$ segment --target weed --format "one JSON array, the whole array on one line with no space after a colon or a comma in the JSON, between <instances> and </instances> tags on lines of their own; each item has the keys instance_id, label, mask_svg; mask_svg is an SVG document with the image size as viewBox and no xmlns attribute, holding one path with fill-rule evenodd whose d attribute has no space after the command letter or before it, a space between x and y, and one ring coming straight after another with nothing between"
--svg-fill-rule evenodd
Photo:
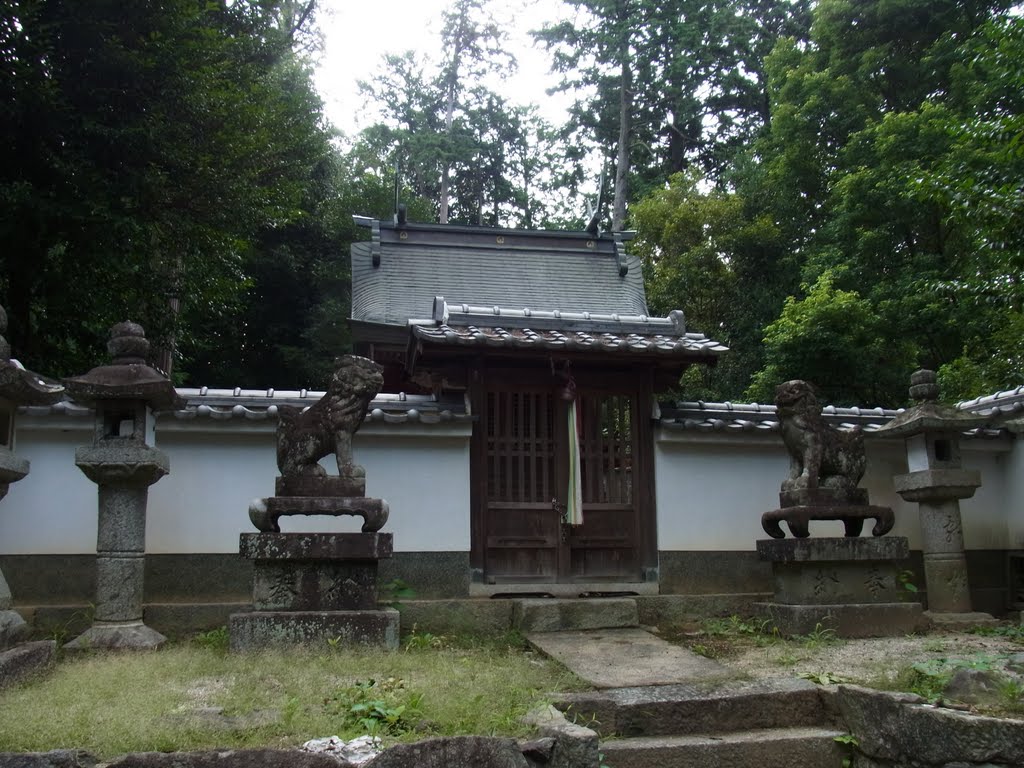
<instances>
[{"instance_id":1,"label":"weed","mask_svg":"<svg viewBox=\"0 0 1024 768\"><path fill-rule=\"evenodd\" d=\"M853 763L854 752L859 745L859 741L851 732L834 737L833 741L839 744L844 754L841 764L843 768L850 768Z\"/></svg>"},{"instance_id":2,"label":"weed","mask_svg":"<svg viewBox=\"0 0 1024 768\"><path fill-rule=\"evenodd\" d=\"M819 622L809 634L797 639L809 649L816 648L834 643L838 641L836 634L834 629L825 627Z\"/></svg>"},{"instance_id":3,"label":"weed","mask_svg":"<svg viewBox=\"0 0 1024 768\"><path fill-rule=\"evenodd\" d=\"M831 672L825 672L816 673L806 672L799 675L800 678L807 679L816 684L826 686L831 685L835 685L848 682L846 678Z\"/></svg>"},{"instance_id":4,"label":"weed","mask_svg":"<svg viewBox=\"0 0 1024 768\"><path fill-rule=\"evenodd\" d=\"M378 602L382 605L398 608L401 600L415 599L416 594L415 590L403 580L397 578L380 585L378 592Z\"/></svg>"},{"instance_id":5,"label":"weed","mask_svg":"<svg viewBox=\"0 0 1024 768\"><path fill-rule=\"evenodd\" d=\"M690 646L689 649L694 653L703 657L711 659L715 659L721 657L721 652L715 648L701 643L697 643Z\"/></svg>"},{"instance_id":6,"label":"weed","mask_svg":"<svg viewBox=\"0 0 1024 768\"><path fill-rule=\"evenodd\" d=\"M222 653L226 653L229 647L229 635L226 625L218 628L197 634L193 638L193 642L201 648Z\"/></svg>"},{"instance_id":7,"label":"weed","mask_svg":"<svg viewBox=\"0 0 1024 768\"><path fill-rule=\"evenodd\" d=\"M404 646L406 651L417 649L442 649L448 646L448 638L443 635L437 635L427 632L419 632L416 624L414 624L412 630L406 638Z\"/></svg>"},{"instance_id":8,"label":"weed","mask_svg":"<svg viewBox=\"0 0 1024 768\"><path fill-rule=\"evenodd\" d=\"M1001 637L1016 643L1024 643L1024 624L1002 624L995 626L977 626L968 630L969 633L984 636L992 636Z\"/></svg>"},{"instance_id":9,"label":"weed","mask_svg":"<svg viewBox=\"0 0 1024 768\"><path fill-rule=\"evenodd\" d=\"M919 591L917 586L913 581L915 573L911 570L900 570L897 575L897 581L902 589L901 599L905 600L909 600L916 597Z\"/></svg>"},{"instance_id":10,"label":"weed","mask_svg":"<svg viewBox=\"0 0 1024 768\"><path fill-rule=\"evenodd\" d=\"M338 692L324 703L329 713L340 716L344 726L357 726L371 736L387 735L396 736L411 730L415 720L421 714L422 694L406 690L405 681L399 678L390 677L380 681L373 679L358 682Z\"/></svg>"}]
</instances>

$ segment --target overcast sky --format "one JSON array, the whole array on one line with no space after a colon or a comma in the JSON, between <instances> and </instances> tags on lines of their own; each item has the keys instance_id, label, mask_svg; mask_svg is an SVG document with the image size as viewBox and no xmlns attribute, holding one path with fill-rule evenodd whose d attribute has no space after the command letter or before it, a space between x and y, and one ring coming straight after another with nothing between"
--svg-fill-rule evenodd
<instances>
[{"instance_id":1,"label":"overcast sky","mask_svg":"<svg viewBox=\"0 0 1024 768\"><path fill-rule=\"evenodd\" d=\"M440 49L439 37L442 13L450 0L324 0L319 21L325 35L325 48L317 71L316 82L331 122L347 134L353 134L373 121L374 113L362 108L356 82L370 78L379 67L383 54L415 49L437 56ZM499 0L491 4L497 19L504 24L509 36L508 47L519 60L519 72L500 88L515 104L537 103L544 117L555 124L562 121L568 100L565 96L547 97L544 90L558 81L548 73L548 56L542 49L533 47L529 32L572 12L561 0Z\"/></svg>"}]
</instances>

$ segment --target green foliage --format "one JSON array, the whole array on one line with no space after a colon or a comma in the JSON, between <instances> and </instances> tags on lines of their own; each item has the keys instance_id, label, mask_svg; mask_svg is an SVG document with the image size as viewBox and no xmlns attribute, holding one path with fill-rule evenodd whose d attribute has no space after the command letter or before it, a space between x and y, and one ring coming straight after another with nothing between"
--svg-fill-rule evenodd
<instances>
[{"instance_id":1,"label":"green foliage","mask_svg":"<svg viewBox=\"0 0 1024 768\"><path fill-rule=\"evenodd\" d=\"M410 730L421 715L422 693L408 690L405 681L399 678L390 677L382 680L371 679L359 681L339 691L324 702L324 706L329 714L338 716L341 728L356 728L372 736L397 736Z\"/></svg>"},{"instance_id":2,"label":"green foliage","mask_svg":"<svg viewBox=\"0 0 1024 768\"><path fill-rule=\"evenodd\" d=\"M449 646L449 638L444 635L435 635L431 633L419 630L417 625L414 623L412 630L405 639L404 647L407 651L415 649L423 650L430 649L441 649Z\"/></svg>"},{"instance_id":3,"label":"green foliage","mask_svg":"<svg viewBox=\"0 0 1024 768\"><path fill-rule=\"evenodd\" d=\"M218 628L194 635L193 641L198 647L222 653L226 653L229 647L230 637L226 625Z\"/></svg>"},{"instance_id":4,"label":"green foliage","mask_svg":"<svg viewBox=\"0 0 1024 768\"><path fill-rule=\"evenodd\" d=\"M401 600L415 598L416 594L415 590L403 580L399 578L395 578L390 581L380 585L378 589L379 601L380 604L397 608L400 604Z\"/></svg>"},{"instance_id":5,"label":"green foliage","mask_svg":"<svg viewBox=\"0 0 1024 768\"><path fill-rule=\"evenodd\" d=\"M838 685L849 681L844 677L831 672L825 671L816 673L808 672L802 673L798 675L800 678L809 680L817 685L826 686ZM841 737L837 737L837 741Z\"/></svg>"},{"instance_id":6,"label":"green foliage","mask_svg":"<svg viewBox=\"0 0 1024 768\"><path fill-rule=\"evenodd\" d=\"M848 733L837 736L832 739L843 749L844 755L842 761L842 768L850 768L853 763L853 758L856 750L859 746L859 740L852 734Z\"/></svg>"},{"instance_id":7,"label":"green foliage","mask_svg":"<svg viewBox=\"0 0 1024 768\"><path fill-rule=\"evenodd\" d=\"M638 235L631 248L643 261L648 300L653 313L664 316L674 309L683 309L688 327L703 332L730 347L730 353L716 368L693 367L688 370L678 389L685 399L726 400L738 398L753 372L761 365L761 343L764 326L773 319L796 278L791 259L781 250L780 231L767 216L750 217L745 201L739 195L711 188L695 171L674 175L664 189L656 190L633 206L632 214Z\"/></svg>"},{"instance_id":8,"label":"green foliage","mask_svg":"<svg viewBox=\"0 0 1024 768\"><path fill-rule=\"evenodd\" d=\"M0 89L0 116L12 128L0 154L0 234L7 245L0 257L0 289L10 317L10 338L16 353L35 367L55 375L80 373L105 358L105 332L114 321L138 320L165 354L160 361L169 366L171 349L185 362L243 345L237 329L249 289L258 286L254 265L274 256L268 241L311 216L312 181L332 150L306 66L292 55L293 31L281 29L277 3L196 3L186 0L155 4L130 4L98 0L87 5L63 2L6 4L0 15L0 54L6 74Z\"/></svg>"},{"instance_id":9,"label":"green foliage","mask_svg":"<svg viewBox=\"0 0 1024 768\"><path fill-rule=\"evenodd\" d=\"M787 298L779 319L768 326L765 337L765 367L756 374L746 396L759 402L774 401L775 386L785 381L800 378L814 381L826 402L838 405L850 405L867 402L894 405L894 394L901 383L905 385L913 366L912 352L900 339L891 337L870 303L856 292L838 289L835 285L835 272L825 272L808 291L804 299Z\"/></svg>"},{"instance_id":10,"label":"green foliage","mask_svg":"<svg viewBox=\"0 0 1024 768\"><path fill-rule=\"evenodd\" d=\"M1024 624L1008 623L994 626L982 625L971 628L968 632L983 636L992 636L1005 638L1017 643L1024 644Z\"/></svg>"},{"instance_id":11,"label":"green foliage","mask_svg":"<svg viewBox=\"0 0 1024 768\"><path fill-rule=\"evenodd\" d=\"M897 581L903 591L907 597L911 597L916 596L919 591L913 580L915 576L914 572L910 570L900 570L897 575Z\"/></svg>"}]
</instances>

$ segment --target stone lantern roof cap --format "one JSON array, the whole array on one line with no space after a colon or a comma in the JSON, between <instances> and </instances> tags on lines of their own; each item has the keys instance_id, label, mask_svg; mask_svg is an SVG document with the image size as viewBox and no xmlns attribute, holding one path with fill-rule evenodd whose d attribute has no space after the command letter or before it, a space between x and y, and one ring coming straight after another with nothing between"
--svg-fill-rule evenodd
<instances>
[{"instance_id":1,"label":"stone lantern roof cap","mask_svg":"<svg viewBox=\"0 0 1024 768\"><path fill-rule=\"evenodd\" d=\"M982 427L990 421L987 417L963 411L937 401L939 390L935 371L922 369L911 375L910 396L918 401L917 405L899 413L889 423L877 430L878 434L891 437L907 437L930 432L941 432L958 433Z\"/></svg>"},{"instance_id":2,"label":"stone lantern roof cap","mask_svg":"<svg viewBox=\"0 0 1024 768\"><path fill-rule=\"evenodd\" d=\"M60 401L64 394L64 387L57 381L40 375L28 370L18 361L11 358L11 346L4 336L7 329L7 315L5 309L0 305L0 398L18 405L34 406L49 405Z\"/></svg>"},{"instance_id":3,"label":"stone lantern roof cap","mask_svg":"<svg viewBox=\"0 0 1024 768\"><path fill-rule=\"evenodd\" d=\"M84 375L65 379L64 384L71 398L85 405L92 405L105 400L143 400L154 410L174 410L184 408L185 402L165 375L144 362L149 349L149 344L140 325L130 322L115 324L111 329L108 350L114 359L111 364L96 367Z\"/></svg>"}]
</instances>

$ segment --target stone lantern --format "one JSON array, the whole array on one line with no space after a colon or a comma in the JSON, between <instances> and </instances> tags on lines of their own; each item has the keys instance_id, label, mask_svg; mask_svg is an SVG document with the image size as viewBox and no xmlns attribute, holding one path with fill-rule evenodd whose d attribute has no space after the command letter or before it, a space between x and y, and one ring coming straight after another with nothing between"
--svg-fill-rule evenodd
<instances>
[{"instance_id":1,"label":"stone lantern","mask_svg":"<svg viewBox=\"0 0 1024 768\"><path fill-rule=\"evenodd\" d=\"M895 489L904 500L918 503L919 509L929 618L938 623L963 622L974 623L993 619L988 614L972 613L959 503L960 499L970 498L981 484L980 472L962 468L959 438L964 431L984 426L986 419L937 402L939 392L935 372L920 369L911 376L910 395L918 404L903 412L878 431L879 435L905 438L909 473L894 476Z\"/></svg>"},{"instance_id":2,"label":"stone lantern","mask_svg":"<svg viewBox=\"0 0 1024 768\"><path fill-rule=\"evenodd\" d=\"M112 327L108 347L113 363L95 368L82 376L64 380L69 395L76 401L95 408L93 443L76 450L76 464L98 487L97 589L93 627L66 645L70 650L100 647L144 649L159 647L166 638L143 623L143 599L146 511L148 487L170 471L168 457L154 446L154 411L181 408L185 403L165 376L144 362L150 346L140 325L126 321Z\"/></svg>"},{"instance_id":3,"label":"stone lantern","mask_svg":"<svg viewBox=\"0 0 1024 768\"><path fill-rule=\"evenodd\" d=\"M7 495L10 484L27 476L30 462L17 456L14 452L15 420L17 407L21 405L47 405L55 402L63 396L64 388L58 383L26 370L15 360L10 360L11 348L3 335L7 327L6 311L0 306L0 499ZM20 615L12 609L12 595L1 570L0 573L0 649L6 648L22 636L27 627Z\"/></svg>"}]
</instances>

